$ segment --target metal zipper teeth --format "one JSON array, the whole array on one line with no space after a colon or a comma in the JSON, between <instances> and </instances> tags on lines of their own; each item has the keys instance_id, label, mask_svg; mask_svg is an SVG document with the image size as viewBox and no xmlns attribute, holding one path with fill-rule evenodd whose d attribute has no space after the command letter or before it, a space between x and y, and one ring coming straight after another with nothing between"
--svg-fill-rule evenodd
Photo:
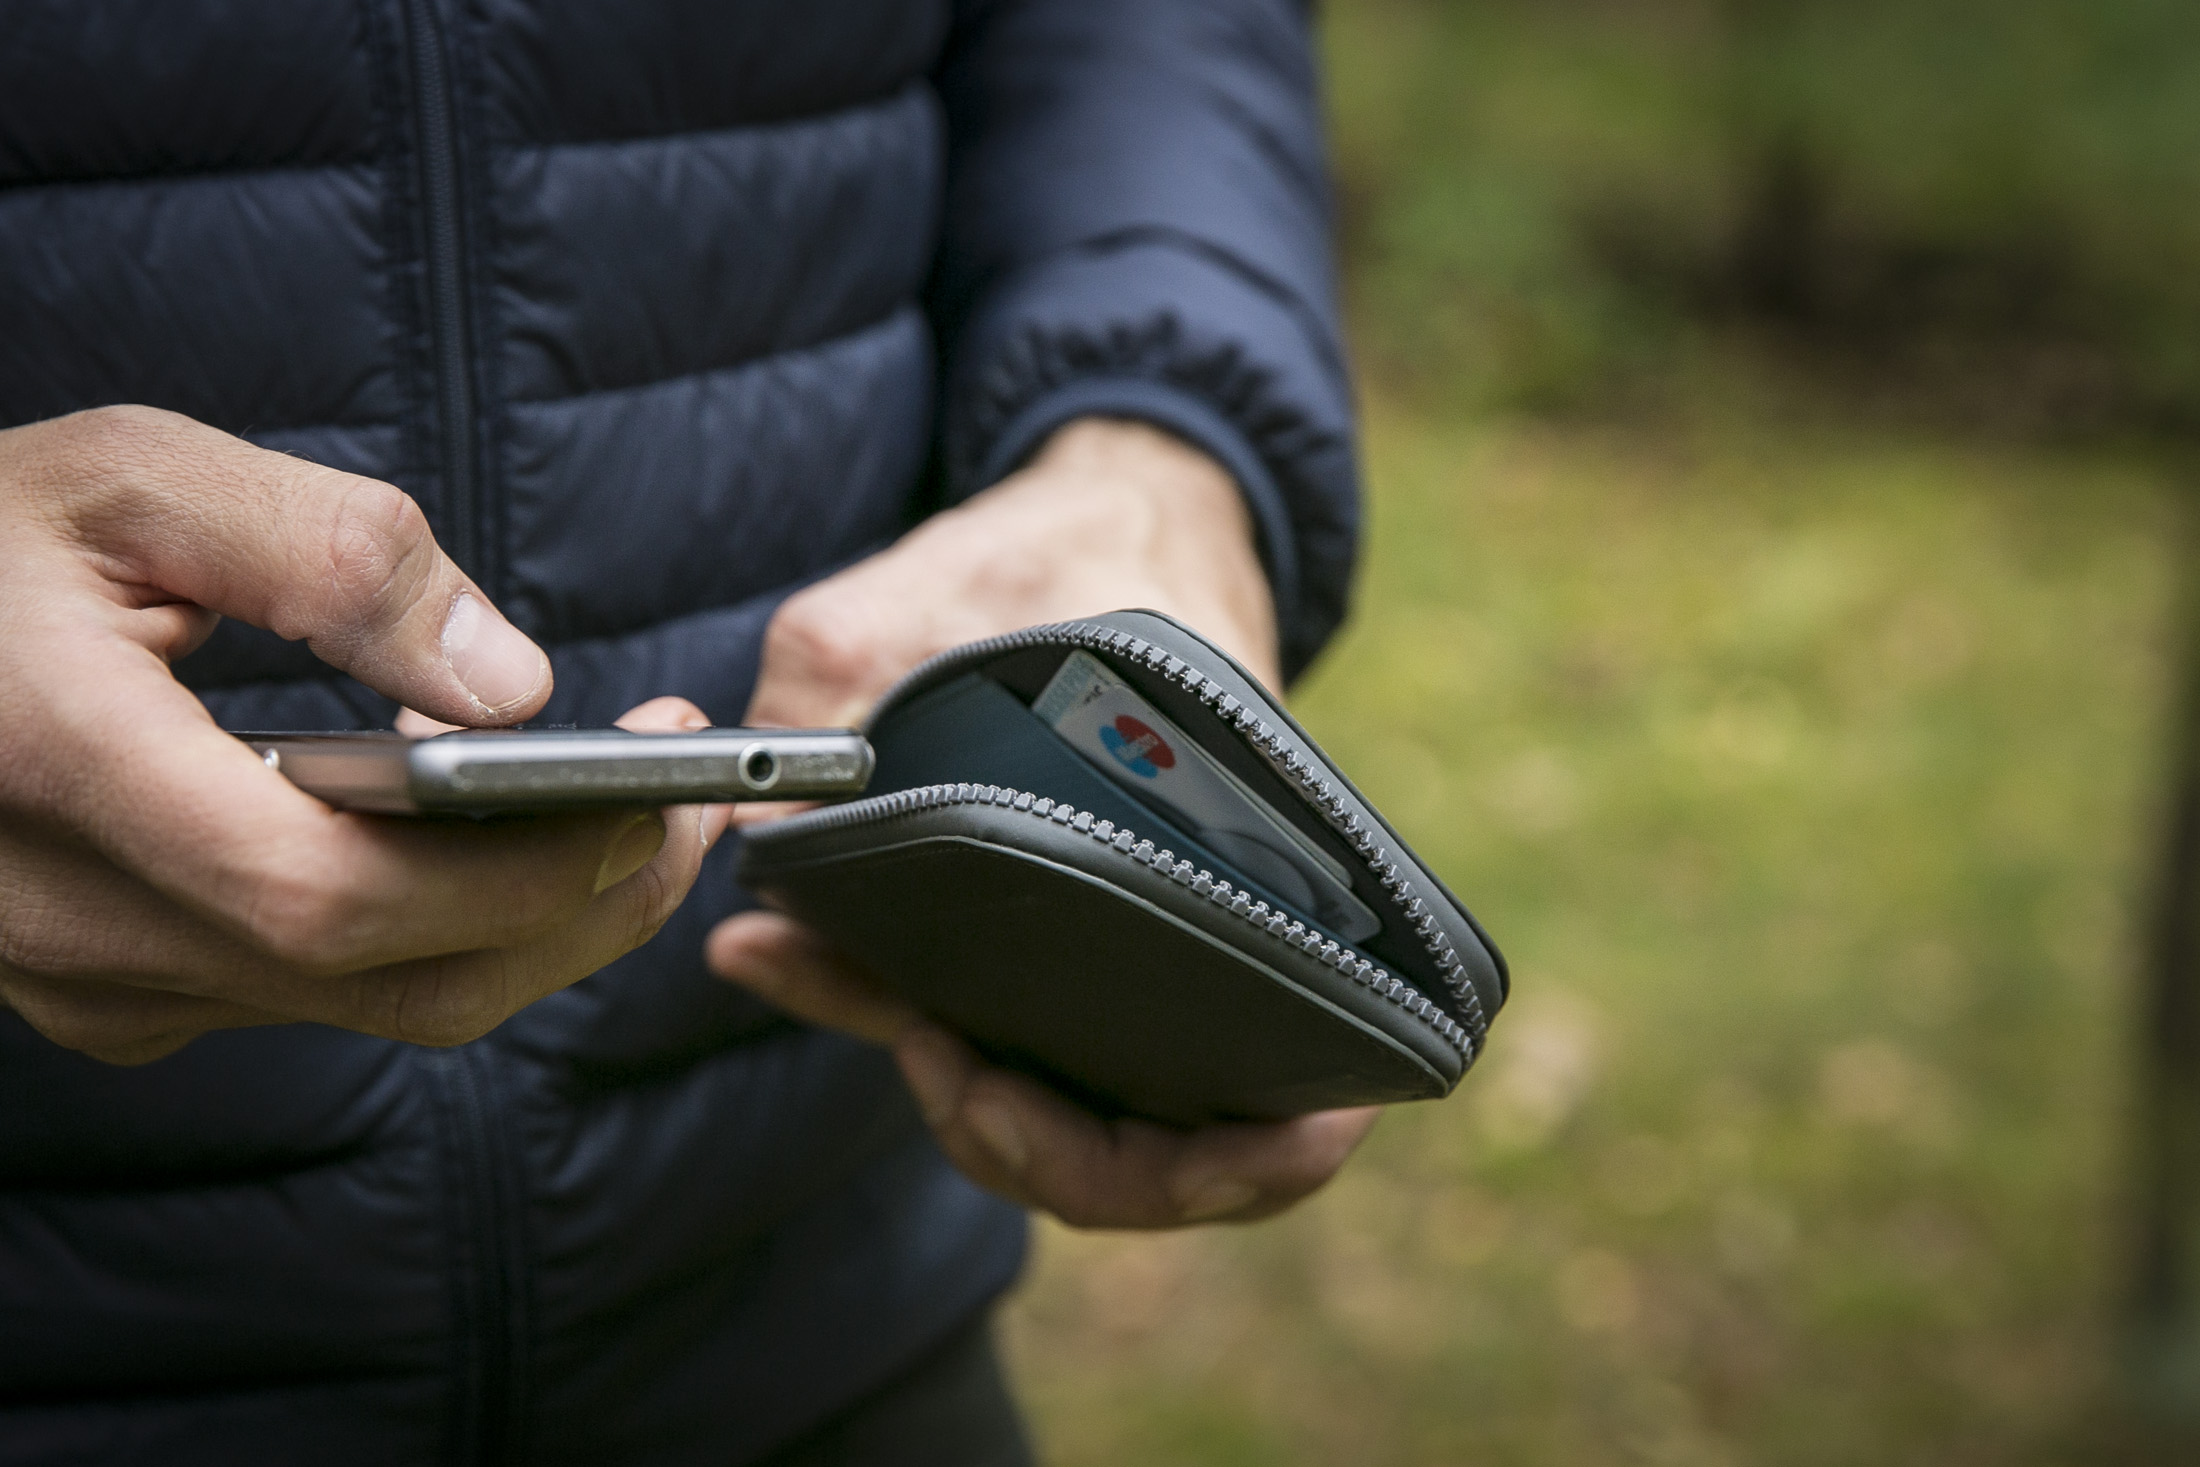
<instances>
[{"instance_id":1,"label":"metal zipper teeth","mask_svg":"<svg viewBox=\"0 0 2200 1467\"><path fill-rule=\"evenodd\" d=\"M1096 843L1149 868L1277 940L1299 950L1426 1023L1472 1063L1480 1038L1437 1004L1372 961L1221 878L1128 829L1067 804L1002 786L961 783L924 786L790 817L775 830L806 833L888 821L923 811L959 805L988 805L1023 813L1090 837Z\"/></svg>"},{"instance_id":2,"label":"metal zipper teeth","mask_svg":"<svg viewBox=\"0 0 2200 1467\"><path fill-rule=\"evenodd\" d=\"M1443 984L1460 1006L1476 1045L1487 1032L1488 1019L1462 958L1438 922L1432 905L1418 892L1370 827L1360 820L1314 762L1301 757L1280 730L1183 659L1140 637L1091 623L1075 622L1030 627L959 647L933 657L907 674L889 690L878 706L885 709L914 688L964 666L1031 646L1066 646L1109 653L1141 664L1191 693L1237 731L1247 744L1290 784L1356 852L1434 960Z\"/></svg>"}]
</instances>

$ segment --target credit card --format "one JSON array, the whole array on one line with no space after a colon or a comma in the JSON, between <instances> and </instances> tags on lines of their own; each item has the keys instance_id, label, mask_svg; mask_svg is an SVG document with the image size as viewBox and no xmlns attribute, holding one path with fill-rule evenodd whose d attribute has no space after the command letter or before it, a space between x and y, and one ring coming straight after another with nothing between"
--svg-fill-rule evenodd
<instances>
[{"instance_id":1,"label":"credit card","mask_svg":"<svg viewBox=\"0 0 2200 1467\"><path fill-rule=\"evenodd\" d=\"M1080 754L1119 783L1159 807L1248 878L1346 942L1362 942L1380 932L1380 919L1351 892L1347 869L1283 817L1096 658L1080 651L1071 653L1032 706L1034 713Z\"/></svg>"}]
</instances>

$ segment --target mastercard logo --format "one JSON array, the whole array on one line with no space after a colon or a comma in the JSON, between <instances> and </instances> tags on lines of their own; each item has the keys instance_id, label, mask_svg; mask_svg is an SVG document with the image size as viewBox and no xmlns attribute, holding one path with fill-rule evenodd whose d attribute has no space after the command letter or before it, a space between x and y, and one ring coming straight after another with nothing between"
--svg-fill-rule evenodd
<instances>
[{"instance_id":1,"label":"mastercard logo","mask_svg":"<svg viewBox=\"0 0 2200 1467\"><path fill-rule=\"evenodd\" d=\"M1111 755L1129 771L1143 778L1152 779L1162 770L1175 767L1176 756L1160 735L1139 720L1127 715L1121 715L1099 729L1101 741Z\"/></svg>"}]
</instances>

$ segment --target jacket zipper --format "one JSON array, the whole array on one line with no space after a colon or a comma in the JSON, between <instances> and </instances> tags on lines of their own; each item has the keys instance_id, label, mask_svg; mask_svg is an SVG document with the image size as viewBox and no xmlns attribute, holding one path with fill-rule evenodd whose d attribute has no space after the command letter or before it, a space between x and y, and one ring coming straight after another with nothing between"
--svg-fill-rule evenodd
<instances>
[{"instance_id":1,"label":"jacket zipper","mask_svg":"<svg viewBox=\"0 0 2200 1467\"><path fill-rule=\"evenodd\" d=\"M475 456L476 405L470 371L458 117L445 34L437 0L406 0L406 24L419 153L419 183L424 212L429 323L437 403L444 500L443 549L468 573L480 578L480 511Z\"/></svg>"},{"instance_id":2,"label":"jacket zipper","mask_svg":"<svg viewBox=\"0 0 2200 1467\"><path fill-rule=\"evenodd\" d=\"M453 1422L453 1459L493 1464L517 1459L525 1411L525 1265L517 1221L516 1177L487 1069L488 1057L467 1045L436 1058L452 1127L465 1263L456 1303L464 1388ZM442 549L470 575L485 580L476 448L477 408L471 374L459 120L444 22L436 0L404 0L425 236L425 264L443 490Z\"/></svg>"},{"instance_id":3,"label":"jacket zipper","mask_svg":"<svg viewBox=\"0 0 2200 1467\"><path fill-rule=\"evenodd\" d=\"M523 1250L516 1223L518 1178L499 1120L500 1108L486 1055L471 1044L422 1056L440 1091L440 1107L448 1120L452 1194L451 1223L457 1268L453 1279L458 1351L458 1395L447 1425L446 1461L497 1464L520 1460L525 1417L526 1348L530 1330Z\"/></svg>"},{"instance_id":4,"label":"jacket zipper","mask_svg":"<svg viewBox=\"0 0 2200 1467\"><path fill-rule=\"evenodd\" d=\"M811 832L890 822L922 811L962 805L988 805L1023 813L1090 837L1096 844L1163 876L1274 939L1299 950L1429 1025L1471 1064L1480 1039L1438 1005L1369 959L1225 880L1126 828L1062 802L1003 786L961 783L924 786L791 817L749 837L773 840Z\"/></svg>"},{"instance_id":5,"label":"jacket zipper","mask_svg":"<svg viewBox=\"0 0 2200 1467\"><path fill-rule=\"evenodd\" d=\"M928 659L897 682L881 700L872 720L916 688L1007 652L1033 647L1069 647L1104 653L1137 663L1188 691L1236 731L1249 748L1271 766L1354 851L1430 955L1467 1028L1470 1061L1486 1033L1489 1021L1463 960L1437 920L1432 905L1417 890L1373 830L1354 813L1315 762L1302 756L1285 734L1191 664L1144 638L1093 623L1073 622L1032 627L961 646ZM852 813L875 803L868 800L836 809Z\"/></svg>"}]
</instances>

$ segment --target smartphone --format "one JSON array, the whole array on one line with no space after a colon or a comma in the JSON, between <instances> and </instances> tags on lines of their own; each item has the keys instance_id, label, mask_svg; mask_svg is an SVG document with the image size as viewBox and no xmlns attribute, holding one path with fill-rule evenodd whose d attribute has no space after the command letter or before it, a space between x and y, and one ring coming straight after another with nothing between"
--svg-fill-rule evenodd
<instances>
[{"instance_id":1,"label":"smartphone","mask_svg":"<svg viewBox=\"0 0 2200 1467\"><path fill-rule=\"evenodd\" d=\"M829 799L860 794L870 779L875 759L870 744L855 730L715 728L690 732L636 733L618 729L535 729L461 730L418 740L393 732L274 733L242 732L235 734L301 789L338 808L389 814L491 814L557 811L606 806Z\"/></svg>"}]
</instances>

